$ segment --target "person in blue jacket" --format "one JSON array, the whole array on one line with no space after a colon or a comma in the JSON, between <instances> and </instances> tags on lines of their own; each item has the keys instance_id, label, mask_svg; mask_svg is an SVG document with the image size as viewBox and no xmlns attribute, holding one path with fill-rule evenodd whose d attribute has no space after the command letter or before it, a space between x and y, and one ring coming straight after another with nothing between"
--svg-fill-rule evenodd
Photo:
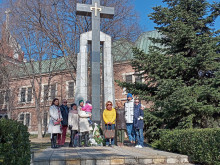
<instances>
[{"instance_id":1,"label":"person in blue jacket","mask_svg":"<svg viewBox=\"0 0 220 165\"><path fill-rule=\"evenodd\" d=\"M134 110L134 115L133 122L136 135L137 145L134 147L139 148L143 148L144 144L143 145L144 141L143 130L144 126L144 122L143 117L144 119L144 113L143 109L140 104L138 99L135 99Z\"/></svg>"}]
</instances>

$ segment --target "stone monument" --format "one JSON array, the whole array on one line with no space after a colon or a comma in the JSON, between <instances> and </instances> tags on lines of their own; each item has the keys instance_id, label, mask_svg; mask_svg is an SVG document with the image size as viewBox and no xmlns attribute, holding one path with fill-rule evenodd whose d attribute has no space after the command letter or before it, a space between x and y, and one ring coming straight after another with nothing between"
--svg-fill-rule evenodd
<instances>
[{"instance_id":1,"label":"stone monument","mask_svg":"<svg viewBox=\"0 0 220 165\"><path fill-rule=\"evenodd\" d=\"M91 66L92 92L92 97L91 95L93 108L92 115L92 120L95 122L100 122L100 97L101 93L100 91L101 87L100 74L100 41L104 42L103 66L104 78L104 97L103 101L105 102L109 100L114 102L114 87L113 64L113 60L111 54L111 37L104 33L100 31L100 18L113 18L114 14L114 8L110 7L100 6L100 0L92 0L92 4L81 4L77 3L76 11L77 9L77 15L90 16L92 17L92 31L81 34L80 39L80 52L77 59L77 68L76 91L75 100L76 104L81 99L87 100L87 93L88 89L87 84L87 79L88 69L87 58L88 54L87 53L88 41L92 42Z\"/></svg>"}]
</instances>

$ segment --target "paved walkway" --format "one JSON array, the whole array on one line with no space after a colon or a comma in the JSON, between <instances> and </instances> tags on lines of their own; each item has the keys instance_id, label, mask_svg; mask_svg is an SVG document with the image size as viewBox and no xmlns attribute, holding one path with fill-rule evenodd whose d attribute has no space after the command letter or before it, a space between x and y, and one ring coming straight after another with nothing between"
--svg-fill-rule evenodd
<instances>
[{"instance_id":1,"label":"paved walkway","mask_svg":"<svg viewBox=\"0 0 220 165\"><path fill-rule=\"evenodd\" d=\"M81 165L100 165L133 164L149 164L154 165L152 164L163 165L176 165L178 164L189 165L188 157L184 155L176 154L157 150L147 147L141 149L133 147L119 147L115 146L113 147L84 147L78 148L80 147L74 148L64 147L56 149L47 148L33 153L32 158L33 161L32 164L37 165L76 165L74 164Z\"/></svg>"}]
</instances>

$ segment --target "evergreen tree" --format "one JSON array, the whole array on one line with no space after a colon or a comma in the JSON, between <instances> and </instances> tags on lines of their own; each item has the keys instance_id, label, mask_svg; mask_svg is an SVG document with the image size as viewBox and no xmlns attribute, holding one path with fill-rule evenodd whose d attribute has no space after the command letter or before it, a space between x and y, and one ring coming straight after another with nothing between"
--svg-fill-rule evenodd
<instances>
[{"instance_id":1,"label":"evergreen tree","mask_svg":"<svg viewBox=\"0 0 220 165\"><path fill-rule=\"evenodd\" d=\"M151 38L154 43L159 43L164 46L159 47L155 46L151 48L150 52L146 55L143 51L136 48L133 49L134 57L132 64L136 71L141 73L145 80L144 84L134 83L136 84L130 84L119 82L119 86L126 87L128 91L137 95L141 98L147 101L152 101L154 104L145 115L146 117L146 127L154 129L159 127L172 129L175 128L196 128L215 127L220 125L219 121L220 117L220 67L219 62L220 56L219 52L220 48L220 38L219 31L211 28L220 13L220 3L209 4L206 0L164 0L163 2L167 4L167 7L158 6L153 8L154 12L150 14L151 19L157 24L156 28L163 37L159 39Z\"/></svg>"}]
</instances>

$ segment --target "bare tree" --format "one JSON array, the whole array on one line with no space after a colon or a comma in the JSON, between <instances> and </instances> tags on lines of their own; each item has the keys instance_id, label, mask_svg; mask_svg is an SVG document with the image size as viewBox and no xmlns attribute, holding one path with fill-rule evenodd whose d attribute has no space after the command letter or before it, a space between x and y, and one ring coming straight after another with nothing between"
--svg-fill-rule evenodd
<instances>
[{"instance_id":1,"label":"bare tree","mask_svg":"<svg viewBox=\"0 0 220 165\"><path fill-rule=\"evenodd\" d=\"M64 58L71 57L66 60L66 64L69 69L71 68L71 75L74 81L75 79L74 73L76 72L76 55L79 50L79 38L81 33L91 30L91 18L82 16L76 16L76 3L91 3L91 0L61 0L63 1L55 0L19 0L15 1L10 1L11 9L14 15L13 18L16 19L14 27L19 27L23 25L17 25L17 23L21 24L26 23L31 27L34 27L43 33L48 37L50 42L59 49L59 56L63 56ZM113 37L113 41L124 38L122 39L130 41L135 40L139 33L140 33L140 29L138 25L138 18L137 14L134 10L132 0L102 0L100 4L107 6L111 6L115 7L115 15L113 20L103 18L101 22L101 30L106 33Z\"/></svg>"},{"instance_id":2,"label":"bare tree","mask_svg":"<svg viewBox=\"0 0 220 165\"><path fill-rule=\"evenodd\" d=\"M22 30L19 34L20 41L22 41L23 39L22 45L24 46L23 48L25 52L25 58L28 59L28 62L24 62L21 66L21 71L25 74L22 76L27 76L30 81L31 87L32 85L34 99L35 103L35 107L37 115L38 131L38 138L42 138L42 118L45 111L45 108L48 104L49 92L51 85L51 81L54 75L56 75L56 71L60 66L64 64L65 63L58 63L59 58L57 58L57 54L56 56L57 51L53 44L50 43L52 42L48 42L48 38L42 32L37 29L33 28L28 28L26 29L22 29ZM48 88L42 90L43 80L44 78L44 84L46 79L47 84ZM42 97L42 91L44 91L44 95ZM46 74L46 78L45 79L45 74Z\"/></svg>"},{"instance_id":3,"label":"bare tree","mask_svg":"<svg viewBox=\"0 0 220 165\"><path fill-rule=\"evenodd\" d=\"M41 103L42 93L41 95L42 88L43 70L42 66L43 61L48 60L49 64L48 68L50 68L47 73L48 77L48 86L54 74L54 67L57 67L55 60L58 57L63 57L66 65L73 80L75 80L77 54L79 51L79 38L81 33L91 30L91 18L82 16L76 16L76 3L91 3L91 0L35 0L10 0L7 5L11 8L12 16L10 27L10 31L17 41L21 45L28 63L22 63L19 67L24 71L25 75L29 77L33 90L37 115L38 127L38 137L42 138L42 118ZM111 36L113 40L118 40L118 42L130 41L134 41L141 31L138 25L138 17L135 11L131 0L102 0L100 5L115 7L115 15L112 20L103 18L101 21L101 30ZM46 107L46 103L42 105ZM38 66L36 70L36 65Z\"/></svg>"}]
</instances>

